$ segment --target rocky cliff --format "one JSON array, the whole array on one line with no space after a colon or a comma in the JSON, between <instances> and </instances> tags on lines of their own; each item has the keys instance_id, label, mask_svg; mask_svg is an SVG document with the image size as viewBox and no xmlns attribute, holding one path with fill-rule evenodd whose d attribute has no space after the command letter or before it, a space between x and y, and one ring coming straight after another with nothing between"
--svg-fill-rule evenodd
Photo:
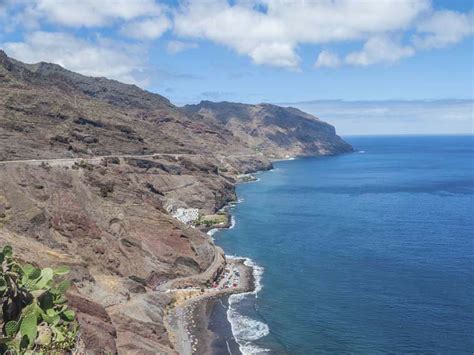
<instances>
[{"instance_id":1,"label":"rocky cliff","mask_svg":"<svg viewBox=\"0 0 474 355\"><path fill-rule=\"evenodd\" d=\"M177 208L196 209L203 213L213 213L235 198L234 187L237 175L271 167L270 157L300 154L331 154L350 151L350 147L336 136L332 127L302 112L270 106L246 107L251 116L233 112L228 120L225 112L209 114L195 108L179 109L162 96L144 91L137 87L102 78L85 77L49 63L25 64L8 57L0 50L0 243L10 243L20 256L40 266L66 264L71 267L74 287L68 296L72 307L77 310L84 342L89 350L128 353L173 353L174 349L163 322L166 307L174 301L165 289L189 285L205 285L226 265L222 251L214 245L208 236L172 217ZM294 119L299 123L288 123L284 121ZM289 131L297 132L286 138Z\"/></svg>"},{"instance_id":2,"label":"rocky cliff","mask_svg":"<svg viewBox=\"0 0 474 355\"><path fill-rule=\"evenodd\" d=\"M187 105L183 108L188 112L199 114L204 119L211 119L222 124L250 148L257 152L263 152L267 157L276 158L283 158L291 156L331 155L352 152L353 148L337 135L334 127L327 123L320 120L316 117L291 107L283 107L267 104L250 105L238 103L222 102L216 103L208 101L203 101L197 105Z\"/></svg>"}]
</instances>

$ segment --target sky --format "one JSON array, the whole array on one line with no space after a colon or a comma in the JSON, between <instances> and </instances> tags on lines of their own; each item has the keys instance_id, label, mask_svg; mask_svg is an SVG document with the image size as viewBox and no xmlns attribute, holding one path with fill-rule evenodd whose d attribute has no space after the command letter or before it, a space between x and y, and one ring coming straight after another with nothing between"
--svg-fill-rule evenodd
<instances>
[{"instance_id":1,"label":"sky","mask_svg":"<svg viewBox=\"0 0 474 355\"><path fill-rule=\"evenodd\" d=\"M197 103L202 100L254 103L264 102L285 104L303 109L335 125L340 134L402 134L473 133L474 2L470 0L203 0L176 1L135 0L0 0L0 46L8 55L28 63L43 61L57 63L71 70L90 76L102 76L133 84L168 97L175 104Z\"/></svg>"}]
</instances>

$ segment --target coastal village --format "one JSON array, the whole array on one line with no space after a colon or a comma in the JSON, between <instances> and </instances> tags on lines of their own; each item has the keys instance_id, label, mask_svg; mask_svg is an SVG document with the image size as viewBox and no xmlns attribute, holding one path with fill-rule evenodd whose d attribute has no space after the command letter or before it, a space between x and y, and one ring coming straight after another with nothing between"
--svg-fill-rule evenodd
<instances>
[{"instance_id":1,"label":"coastal village","mask_svg":"<svg viewBox=\"0 0 474 355\"><path fill-rule=\"evenodd\" d=\"M215 214L203 214L196 208L177 208L173 214L172 212L173 217L177 219L181 222L194 228L198 228L204 231L206 231L212 228L227 228L230 224L230 218L226 206Z\"/></svg>"},{"instance_id":2,"label":"coastal village","mask_svg":"<svg viewBox=\"0 0 474 355\"><path fill-rule=\"evenodd\" d=\"M194 227L200 227L200 229L221 228L227 228L230 224L230 219L227 206L223 208L214 214L204 214L197 208L188 208L180 207L176 208L170 205L169 210L173 217L185 224ZM251 174L241 174L236 176L239 183L257 182L258 178Z\"/></svg>"}]
</instances>

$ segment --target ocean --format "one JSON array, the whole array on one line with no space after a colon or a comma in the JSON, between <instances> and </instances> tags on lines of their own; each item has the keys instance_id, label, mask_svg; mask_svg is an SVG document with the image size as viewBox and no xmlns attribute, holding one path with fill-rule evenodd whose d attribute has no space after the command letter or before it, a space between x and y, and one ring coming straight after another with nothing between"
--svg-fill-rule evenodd
<instances>
[{"instance_id":1,"label":"ocean","mask_svg":"<svg viewBox=\"0 0 474 355\"><path fill-rule=\"evenodd\" d=\"M231 209L236 222L234 228L217 232L213 237L227 254L248 257L258 268L259 289L258 293L230 296L227 313L234 335L243 353L288 353L297 354L330 353L417 353L472 354L474 350L474 136L374 136L368 137L344 137L359 152L340 156L299 159L274 163L274 170L258 174L259 182L242 184L236 188L241 202Z\"/></svg>"}]
</instances>

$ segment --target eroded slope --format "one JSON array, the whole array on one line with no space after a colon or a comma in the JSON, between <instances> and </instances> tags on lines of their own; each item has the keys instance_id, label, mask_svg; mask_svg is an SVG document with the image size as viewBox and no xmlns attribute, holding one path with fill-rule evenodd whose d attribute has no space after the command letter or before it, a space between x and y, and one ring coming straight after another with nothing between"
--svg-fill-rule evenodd
<instances>
[{"instance_id":1,"label":"eroded slope","mask_svg":"<svg viewBox=\"0 0 474 355\"><path fill-rule=\"evenodd\" d=\"M183 108L189 113L198 113L202 118L207 120L211 119L222 124L250 148L254 151L264 153L267 157L276 158L282 158L293 156L331 155L352 152L353 148L336 134L335 128L329 124L320 120L316 117L291 107L283 107L267 104L250 105L238 103L222 102L216 103L208 101L203 101L197 105L187 105Z\"/></svg>"}]
</instances>

